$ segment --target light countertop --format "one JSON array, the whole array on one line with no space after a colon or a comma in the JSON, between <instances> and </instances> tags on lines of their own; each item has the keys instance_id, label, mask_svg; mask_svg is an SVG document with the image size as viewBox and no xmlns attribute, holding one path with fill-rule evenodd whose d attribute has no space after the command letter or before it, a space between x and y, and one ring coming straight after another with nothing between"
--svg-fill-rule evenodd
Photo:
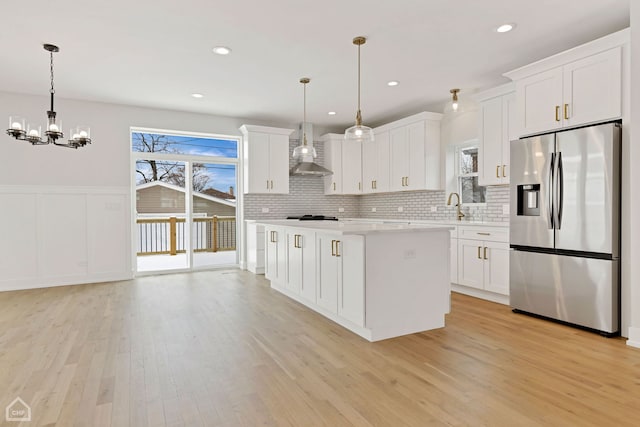
<instances>
[{"instance_id":1,"label":"light countertop","mask_svg":"<svg viewBox=\"0 0 640 427\"><path fill-rule=\"evenodd\" d=\"M309 221L287 220L255 220L259 224L291 227L344 235L363 235L380 233L417 232L429 232L451 230L454 228L449 225L445 224L417 224L395 223L371 223L352 221Z\"/></svg>"}]
</instances>

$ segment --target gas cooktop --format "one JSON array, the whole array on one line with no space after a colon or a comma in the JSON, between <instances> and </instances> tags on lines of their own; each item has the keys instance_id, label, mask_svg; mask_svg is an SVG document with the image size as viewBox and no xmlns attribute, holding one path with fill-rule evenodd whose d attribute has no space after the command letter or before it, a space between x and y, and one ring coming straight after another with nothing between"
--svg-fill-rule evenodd
<instances>
[{"instance_id":1,"label":"gas cooktop","mask_svg":"<svg viewBox=\"0 0 640 427\"><path fill-rule=\"evenodd\" d=\"M338 218L334 217L335 216L315 215L304 215L300 216L288 216L287 219L295 219L303 221L338 221Z\"/></svg>"}]
</instances>

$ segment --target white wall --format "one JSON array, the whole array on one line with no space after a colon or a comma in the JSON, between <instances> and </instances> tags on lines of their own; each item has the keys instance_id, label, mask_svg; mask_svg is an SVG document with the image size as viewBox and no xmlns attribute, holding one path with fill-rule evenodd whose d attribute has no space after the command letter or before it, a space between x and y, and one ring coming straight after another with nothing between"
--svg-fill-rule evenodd
<instances>
[{"instance_id":1,"label":"white wall","mask_svg":"<svg viewBox=\"0 0 640 427\"><path fill-rule=\"evenodd\" d=\"M91 102L57 99L55 107L66 135L73 125L91 125L92 144L76 150L52 146L32 146L25 142L15 140L4 133L10 115L20 115L35 123L45 124L48 97L0 93L0 118L5 121L0 140L4 162L0 174L0 290L6 290L125 279L132 277L130 142L130 127L140 127L241 136L238 129L243 123L296 128L296 123L272 123L188 113Z\"/></svg>"},{"instance_id":2,"label":"white wall","mask_svg":"<svg viewBox=\"0 0 640 427\"><path fill-rule=\"evenodd\" d=\"M640 223L638 217L640 210L640 169L636 164L640 156L640 4L636 1L630 3L631 39L631 88L630 92L631 114L630 121L631 141L626 148L627 152L622 154L627 161L628 169L623 179L623 199L627 201L628 216L625 222L623 218L623 241L627 235L629 244L622 247L628 251L626 270L623 268L623 285L626 280L629 286L628 295L622 295L629 298L627 303L623 303L623 313L626 304L628 308L628 344L640 348Z\"/></svg>"}]
</instances>

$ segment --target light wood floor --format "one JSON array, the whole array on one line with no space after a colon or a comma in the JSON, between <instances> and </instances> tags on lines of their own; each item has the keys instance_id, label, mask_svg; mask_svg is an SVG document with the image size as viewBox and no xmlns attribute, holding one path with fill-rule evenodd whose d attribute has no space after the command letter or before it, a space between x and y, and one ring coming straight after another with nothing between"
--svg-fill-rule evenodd
<instances>
[{"instance_id":1,"label":"light wood floor","mask_svg":"<svg viewBox=\"0 0 640 427\"><path fill-rule=\"evenodd\" d=\"M444 329L373 343L366 341L270 289L263 277L235 270L138 278L125 282L0 293L0 408L3 423L5 406L18 395L32 406L32 423L5 423L10 426L259 426L426 426L430 425L477 426L636 426L640 417L640 350L627 347L623 339L606 339L591 333L513 313L507 307L456 294Z\"/></svg>"}]
</instances>

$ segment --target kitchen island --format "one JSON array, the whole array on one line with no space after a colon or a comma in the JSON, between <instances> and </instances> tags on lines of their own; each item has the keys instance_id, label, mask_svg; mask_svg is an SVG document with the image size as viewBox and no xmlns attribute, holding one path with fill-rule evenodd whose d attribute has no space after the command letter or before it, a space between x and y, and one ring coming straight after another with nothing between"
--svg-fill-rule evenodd
<instances>
[{"instance_id":1,"label":"kitchen island","mask_svg":"<svg viewBox=\"0 0 640 427\"><path fill-rule=\"evenodd\" d=\"M332 221L257 221L265 227L265 275L271 282L272 288L305 305L369 341L376 341L428 330L443 327L445 314L450 310L449 258L450 254L450 225L379 224Z\"/></svg>"}]
</instances>

